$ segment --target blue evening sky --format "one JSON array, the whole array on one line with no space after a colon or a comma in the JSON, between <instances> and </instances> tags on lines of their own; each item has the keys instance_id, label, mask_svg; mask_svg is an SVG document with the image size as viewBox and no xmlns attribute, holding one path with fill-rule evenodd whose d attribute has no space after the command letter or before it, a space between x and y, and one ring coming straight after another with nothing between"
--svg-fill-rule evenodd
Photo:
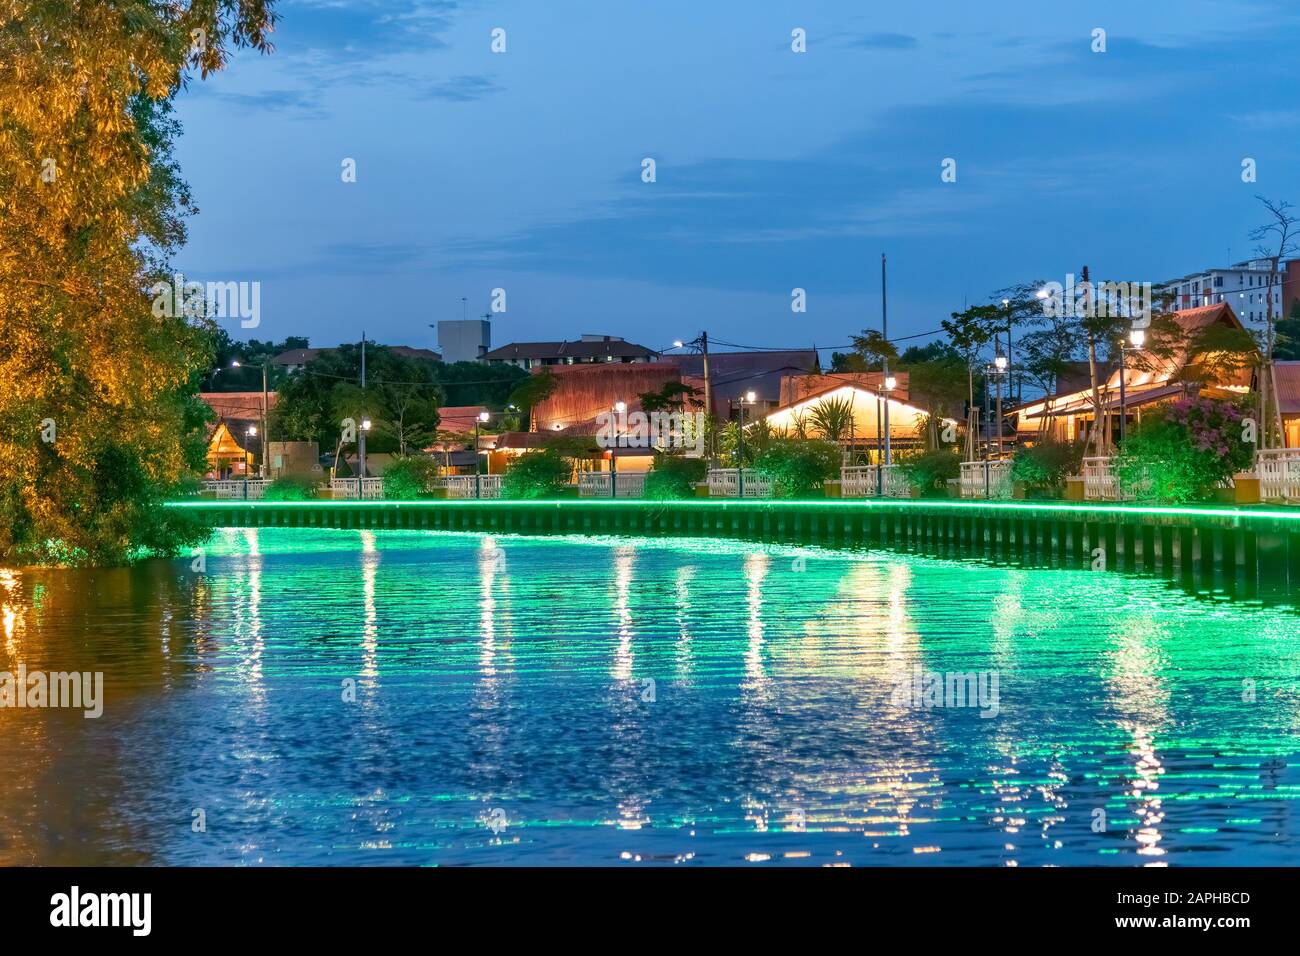
<instances>
[{"instance_id":1,"label":"blue evening sky","mask_svg":"<svg viewBox=\"0 0 1300 956\"><path fill-rule=\"evenodd\" d=\"M706 328L714 338L765 346L842 346L852 333L880 321L879 256L888 252L891 336L932 330L950 312L1018 280L1056 279L1088 263L1095 278L1154 282L1250 256L1249 228L1263 221L1255 193L1300 203L1300 101L1295 80L1300 10L1293 2L1051 2L1020 0L903 3L664 0L280 0L275 54L240 53L226 71L182 93L179 158L201 210L177 264L192 279L260 280L262 324L235 337L308 336L315 346L359 339L434 347L433 321L487 312L492 288L505 288L507 312L493 318L493 344L607 332L659 349ZM807 289L807 313L790 311L794 287ZM807 53L791 52L792 29L807 30ZM1245 157L1257 161L1258 183L1241 182ZM943 159L957 160L957 181L941 182ZM645 157L657 161L657 183L640 179ZM341 181L343 159L356 159L357 182ZM506 31L506 53L491 52L493 29ZM1091 52L1097 27L1106 29L1106 53Z\"/></svg>"}]
</instances>

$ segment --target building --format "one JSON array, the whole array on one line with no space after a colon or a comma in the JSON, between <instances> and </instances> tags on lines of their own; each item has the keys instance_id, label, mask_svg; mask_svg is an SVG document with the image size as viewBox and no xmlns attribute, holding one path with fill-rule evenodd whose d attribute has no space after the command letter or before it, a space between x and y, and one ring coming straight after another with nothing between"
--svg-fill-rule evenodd
<instances>
[{"instance_id":1,"label":"building","mask_svg":"<svg viewBox=\"0 0 1300 956\"><path fill-rule=\"evenodd\" d=\"M1290 304L1300 298L1300 289L1295 285L1300 279L1300 259L1281 263L1278 272L1274 277L1270 296L1269 281L1272 261L1268 259L1251 259L1223 268L1211 268L1160 284L1155 288L1155 297L1172 296L1174 309L1182 310L1224 303L1229 304L1240 319L1247 322L1262 322L1267 320L1269 297L1273 299L1273 312L1275 319L1286 315ZM1289 304L1284 310L1284 301Z\"/></svg>"},{"instance_id":2,"label":"building","mask_svg":"<svg viewBox=\"0 0 1300 956\"><path fill-rule=\"evenodd\" d=\"M305 348L303 349L292 349L275 356L270 360L270 364L281 368L290 373L298 372L318 356L336 350L332 348ZM443 356L439 353L428 349L401 345L380 347L387 347L393 353L406 358L421 359L433 362L443 362ZM368 343L368 345L376 345L380 343Z\"/></svg>"},{"instance_id":3,"label":"building","mask_svg":"<svg viewBox=\"0 0 1300 956\"><path fill-rule=\"evenodd\" d=\"M596 439L602 424L599 416L613 412L618 403L622 402L627 413L641 410L640 394L659 391L667 382L683 381L680 369L672 363L611 362L564 365L547 368L558 379L555 391L533 409L533 431L483 435L481 446L488 451L490 473L506 471L510 459L531 450L562 442L567 453L576 457L579 471L608 471L612 457L617 456L617 470L628 472L643 472L652 468L653 448L600 448ZM687 384L698 388L700 383L688 380ZM543 367L539 366L532 374L539 374Z\"/></svg>"},{"instance_id":4,"label":"building","mask_svg":"<svg viewBox=\"0 0 1300 956\"><path fill-rule=\"evenodd\" d=\"M785 391L791 398L766 415L766 421L774 430L787 435L837 440L850 449L861 448L869 453L883 446L885 409L888 409L888 433L893 449L923 446L922 426L927 417L926 410L909 404L905 384L900 382L886 394L877 380L867 381L867 376L879 376L880 373L851 373L846 375L808 376L787 383ZM818 406L824 403L850 404L851 424L842 434L827 436L816 423ZM957 424L945 418L944 423Z\"/></svg>"},{"instance_id":5,"label":"building","mask_svg":"<svg viewBox=\"0 0 1300 956\"><path fill-rule=\"evenodd\" d=\"M1179 348L1172 356L1160 357L1141 349L1128 360L1124 374L1124 394L1121 408L1120 381L1121 369L1114 364L1099 370L1099 392L1105 424L1113 438L1118 435L1120 415L1131 421L1140 421L1143 408L1173 402L1187 395L1189 387L1180 374L1197 357L1187 348ZM1022 441L1051 436L1057 440L1073 442L1085 437L1095 416L1090 377L1086 375L1061 384L1056 393L1007 410L1017 419L1017 438ZM1174 317L1187 337L1216 322L1241 330L1242 324L1227 301L1176 312ZM1251 371L1245 368L1229 380L1205 383L1199 386L1199 394L1217 398L1238 398L1247 393L1251 385Z\"/></svg>"},{"instance_id":6,"label":"building","mask_svg":"<svg viewBox=\"0 0 1300 956\"><path fill-rule=\"evenodd\" d=\"M442 360L449 363L465 361L479 361L487 354L491 347L491 330L490 321L483 319L441 320L436 325L439 348L442 354Z\"/></svg>"},{"instance_id":7,"label":"building","mask_svg":"<svg viewBox=\"0 0 1300 956\"><path fill-rule=\"evenodd\" d=\"M1300 310L1300 259L1294 259L1286 262L1282 280L1282 287L1284 310L1284 315L1288 317Z\"/></svg>"},{"instance_id":8,"label":"building","mask_svg":"<svg viewBox=\"0 0 1300 956\"><path fill-rule=\"evenodd\" d=\"M714 416L724 420L735 417L736 402L750 390L756 395L755 409L746 412L747 419L754 414L762 415L782 405L782 381L789 377L797 377L821 372L817 350L810 348L805 350L711 352L709 356L709 374ZM664 358L679 367L683 380L703 379L704 361L702 354L684 354Z\"/></svg>"},{"instance_id":9,"label":"building","mask_svg":"<svg viewBox=\"0 0 1300 956\"><path fill-rule=\"evenodd\" d=\"M1291 448L1300 448L1300 361L1276 361L1274 365L1274 375L1285 437L1285 446Z\"/></svg>"},{"instance_id":10,"label":"building","mask_svg":"<svg viewBox=\"0 0 1300 956\"><path fill-rule=\"evenodd\" d=\"M531 369L546 366L604 363L654 363L661 357L658 352L615 336L584 334L579 340L551 342L516 342L484 353L479 360L493 364L512 364L525 369Z\"/></svg>"},{"instance_id":11,"label":"building","mask_svg":"<svg viewBox=\"0 0 1300 956\"><path fill-rule=\"evenodd\" d=\"M209 427L207 456L208 473L212 478L241 477L252 474L257 465L262 446L263 392L201 392L199 396L212 410L217 419ZM277 396L273 391L266 394L267 412L274 408ZM256 429L256 434L250 434L250 429Z\"/></svg>"}]
</instances>

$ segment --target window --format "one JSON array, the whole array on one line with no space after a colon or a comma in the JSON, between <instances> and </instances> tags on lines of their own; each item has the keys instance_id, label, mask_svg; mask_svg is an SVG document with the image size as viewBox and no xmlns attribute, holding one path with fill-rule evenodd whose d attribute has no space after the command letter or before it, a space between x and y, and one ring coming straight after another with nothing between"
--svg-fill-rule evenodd
<instances>
[{"instance_id":1,"label":"window","mask_svg":"<svg viewBox=\"0 0 1300 956\"><path fill-rule=\"evenodd\" d=\"M1214 287L1218 288L1223 286L1223 276L1214 276Z\"/></svg>"}]
</instances>

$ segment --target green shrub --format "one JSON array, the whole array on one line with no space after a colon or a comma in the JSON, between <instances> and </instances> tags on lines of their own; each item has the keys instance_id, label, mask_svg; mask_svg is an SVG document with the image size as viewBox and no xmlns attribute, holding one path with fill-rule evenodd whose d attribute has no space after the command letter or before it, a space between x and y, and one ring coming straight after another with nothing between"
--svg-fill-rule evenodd
<instances>
[{"instance_id":1,"label":"green shrub","mask_svg":"<svg viewBox=\"0 0 1300 956\"><path fill-rule=\"evenodd\" d=\"M1203 398L1182 400L1161 411L1149 414L1140 427L1128 436L1116 457L1114 468L1122 487L1138 489L1141 496L1172 504L1212 497L1215 485L1229 478L1236 472L1250 467L1253 457L1253 445L1242 439L1244 412L1233 403Z\"/></svg>"},{"instance_id":2,"label":"green shrub","mask_svg":"<svg viewBox=\"0 0 1300 956\"><path fill-rule=\"evenodd\" d=\"M569 484L572 468L570 460L554 449L542 449L525 453L514 460L502 480L502 497L517 499L536 499L556 496Z\"/></svg>"},{"instance_id":3,"label":"green shrub","mask_svg":"<svg viewBox=\"0 0 1300 956\"><path fill-rule=\"evenodd\" d=\"M654 468L646 476L643 496L648 499L660 500L692 498L695 494L695 484L704 480L707 472L707 464L703 458L687 458L680 455L668 455L660 453L655 456Z\"/></svg>"},{"instance_id":4,"label":"green shrub","mask_svg":"<svg viewBox=\"0 0 1300 956\"><path fill-rule=\"evenodd\" d=\"M946 484L948 480L960 476L960 457L956 452L945 449L936 449L924 453L900 463L907 481L923 497L936 496L946 494Z\"/></svg>"},{"instance_id":5,"label":"green shrub","mask_svg":"<svg viewBox=\"0 0 1300 956\"><path fill-rule=\"evenodd\" d=\"M1011 476L1013 481L1023 482L1026 486L1042 489L1061 487L1067 475L1077 474L1081 465L1083 448L1077 445L1044 439L1031 446L1017 449L1013 458Z\"/></svg>"},{"instance_id":6,"label":"green shrub","mask_svg":"<svg viewBox=\"0 0 1300 956\"><path fill-rule=\"evenodd\" d=\"M407 456L394 459L385 470L383 477L385 498L397 500L414 500L430 496L433 487L438 476L438 462L433 458L421 456Z\"/></svg>"},{"instance_id":7,"label":"green shrub","mask_svg":"<svg viewBox=\"0 0 1300 956\"><path fill-rule=\"evenodd\" d=\"M760 476L771 481L773 497L788 499L812 497L822 487L823 483L838 476L843 454L837 444L822 440L779 439L775 441L755 459L754 468Z\"/></svg>"},{"instance_id":8,"label":"green shrub","mask_svg":"<svg viewBox=\"0 0 1300 956\"><path fill-rule=\"evenodd\" d=\"M318 483L316 479L297 476L281 476L271 481L264 492L264 499L270 501L297 501L314 499Z\"/></svg>"}]
</instances>

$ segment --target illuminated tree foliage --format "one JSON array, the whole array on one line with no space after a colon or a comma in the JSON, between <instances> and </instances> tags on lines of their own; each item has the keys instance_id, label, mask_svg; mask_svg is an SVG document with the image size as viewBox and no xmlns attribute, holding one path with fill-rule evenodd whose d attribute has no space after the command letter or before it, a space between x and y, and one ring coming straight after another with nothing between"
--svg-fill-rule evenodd
<instances>
[{"instance_id":1,"label":"illuminated tree foliage","mask_svg":"<svg viewBox=\"0 0 1300 956\"><path fill-rule=\"evenodd\" d=\"M266 52L273 19L270 0L195 0L191 3L138 0L0 0L0 561L112 563L150 552L171 553L200 539L202 529L181 523L155 505L176 490L202 459L203 408L193 395L211 359L211 330L203 320L154 316L148 288L167 275L168 257L185 239L184 215L194 211L170 149L179 127L171 117L171 100L192 74L205 75L222 67L233 46L249 46Z\"/></svg>"}]
</instances>

